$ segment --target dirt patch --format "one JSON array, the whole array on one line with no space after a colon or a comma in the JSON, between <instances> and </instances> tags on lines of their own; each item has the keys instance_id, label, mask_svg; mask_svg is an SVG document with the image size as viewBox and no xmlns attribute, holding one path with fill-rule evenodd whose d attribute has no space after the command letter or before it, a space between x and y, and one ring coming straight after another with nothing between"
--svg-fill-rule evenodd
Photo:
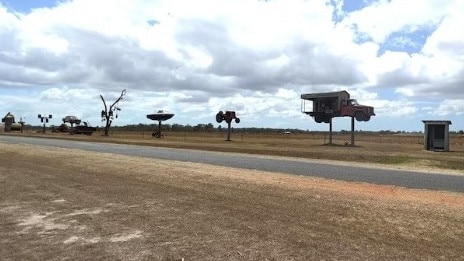
<instances>
[{"instance_id":1,"label":"dirt patch","mask_svg":"<svg viewBox=\"0 0 464 261\"><path fill-rule=\"evenodd\" d=\"M404 189L396 187L344 182L258 171L229 168L201 164L143 158L56 148L0 144L0 255L7 260L99 260L249 260L385 260L400 259L404 260L459 259L464 255L464 194L446 192Z\"/></svg>"}]
</instances>

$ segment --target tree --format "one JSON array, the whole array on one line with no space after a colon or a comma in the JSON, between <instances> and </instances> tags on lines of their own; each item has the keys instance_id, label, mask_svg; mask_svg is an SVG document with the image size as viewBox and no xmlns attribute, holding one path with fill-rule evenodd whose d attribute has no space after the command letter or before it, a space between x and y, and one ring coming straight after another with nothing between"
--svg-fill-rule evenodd
<instances>
[{"instance_id":1,"label":"tree","mask_svg":"<svg viewBox=\"0 0 464 261\"><path fill-rule=\"evenodd\" d=\"M209 123L205 125L205 130L206 132L210 132L214 130L214 125L211 123Z\"/></svg>"},{"instance_id":2,"label":"tree","mask_svg":"<svg viewBox=\"0 0 464 261\"><path fill-rule=\"evenodd\" d=\"M109 130L111 126L113 119L118 117L117 112L121 110L118 105L119 101L122 100L126 93L126 89L124 89L118 99L108 108L104 99L102 95L100 95L101 98L103 102L104 108L101 113L102 121L106 121L105 132L105 136L109 136Z\"/></svg>"}]
</instances>

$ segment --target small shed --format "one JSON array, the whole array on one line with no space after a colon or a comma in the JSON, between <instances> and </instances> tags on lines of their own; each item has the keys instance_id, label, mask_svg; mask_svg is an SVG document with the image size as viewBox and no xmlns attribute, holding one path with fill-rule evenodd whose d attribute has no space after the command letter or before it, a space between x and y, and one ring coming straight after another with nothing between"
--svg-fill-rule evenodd
<instances>
[{"instance_id":1,"label":"small shed","mask_svg":"<svg viewBox=\"0 0 464 261\"><path fill-rule=\"evenodd\" d=\"M424 133L424 150L443 151L449 151L449 125L452 124L451 121L423 120L425 126Z\"/></svg>"}]
</instances>

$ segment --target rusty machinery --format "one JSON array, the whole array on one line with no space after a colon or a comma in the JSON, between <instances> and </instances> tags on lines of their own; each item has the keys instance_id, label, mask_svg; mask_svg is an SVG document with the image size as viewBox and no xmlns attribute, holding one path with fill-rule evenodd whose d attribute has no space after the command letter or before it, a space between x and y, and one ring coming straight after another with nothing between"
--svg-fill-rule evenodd
<instances>
[{"instance_id":1,"label":"rusty machinery","mask_svg":"<svg viewBox=\"0 0 464 261\"><path fill-rule=\"evenodd\" d=\"M240 120L236 115L235 111L227 111L224 113L223 111L219 111L216 115L216 120L219 124L220 123L223 121L224 121L228 124L228 128L227 137L226 141L232 141L230 140L231 128L231 123L233 119L237 124L240 123Z\"/></svg>"},{"instance_id":2,"label":"rusty machinery","mask_svg":"<svg viewBox=\"0 0 464 261\"><path fill-rule=\"evenodd\" d=\"M19 122L15 122L15 118L14 115L9 112L2 118L2 122L4 123L4 131L6 132L15 131L19 131L23 132L23 126L25 122L24 122L22 118L21 117Z\"/></svg>"}]
</instances>

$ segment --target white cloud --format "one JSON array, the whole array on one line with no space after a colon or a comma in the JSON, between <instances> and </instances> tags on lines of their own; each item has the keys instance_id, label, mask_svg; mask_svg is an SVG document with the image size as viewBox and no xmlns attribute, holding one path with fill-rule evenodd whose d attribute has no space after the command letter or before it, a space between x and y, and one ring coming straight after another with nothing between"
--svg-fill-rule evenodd
<instances>
[{"instance_id":1,"label":"white cloud","mask_svg":"<svg viewBox=\"0 0 464 261\"><path fill-rule=\"evenodd\" d=\"M388 1L380 0L365 8L354 12L348 15L344 22L351 25L356 25L358 32L364 33L370 36L376 43L382 43L391 33L404 30L413 30L419 26L439 23L442 18L449 14L450 10L456 7L458 1L429 1L425 2L420 0L410 0L406 1L400 0L394 0Z\"/></svg>"},{"instance_id":2,"label":"white cloud","mask_svg":"<svg viewBox=\"0 0 464 261\"><path fill-rule=\"evenodd\" d=\"M362 103L376 107L379 118L423 113L421 100L426 99L445 100L464 98L462 87L464 83L464 41L461 36L464 32L464 1L414 0L375 1L370 7L341 15L342 2L313 0L281 0L265 1L243 0L204 0L198 1L176 0L151 1L135 0L76 0L61 2L54 8L35 9L26 14L10 12L0 4L0 99L14 99L18 96L36 95L19 99L35 106L23 106L22 115L28 110L46 110L61 114L78 113L97 121L101 103L98 94L117 96L124 87L128 91L119 123L146 122L145 115L162 108L176 111L176 119L206 121L213 117L218 110L235 109L253 124L276 125L280 116L289 124L298 124L304 116L300 111L299 93L327 91L346 89ZM410 55L405 52L387 51L379 55L380 46L393 33L413 31L424 26L436 27L419 52ZM415 45L398 35L397 44ZM0 110L10 110L8 103L0 103ZM458 110L443 107L443 111L459 114ZM356 40L360 34L368 37L361 42ZM333 21L334 12L341 20ZM401 96L401 101L394 101L397 94Z\"/></svg>"},{"instance_id":3,"label":"white cloud","mask_svg":"<svg viewBox=\"0 0 464 261\"><path fill-rule=\"evenodd\" d=\"M463 115L464 113L464 99L459 99L454 100L444 100L435 111L431 112L429 114L441 116L456 115Z\"/></svg>"},{"instance_id":4,"label":"white cloud","mask_svg":"<svg viewBox=\"0 0 464 261\"><path fill-rule=\"evenodd\" d=\"M413 97L414 95L414 90L409 88L397 88L395 91L395 92L403 95L407 97Z\"/></svg>"},{"instance_id":5,"label":"white cloud","mask_svg":"<svg viewBox=\"0 0 464 261\"><path fill-rule=\"evenodd\" d=\"M419 110L416 103L405 100L399 100L395 101L385 100L376 100L372 103L375 108L376 118L380 117L383 118L394 118L401 121L402 117L410 118L414 117Z\"/></svg>"}]
</instances>

